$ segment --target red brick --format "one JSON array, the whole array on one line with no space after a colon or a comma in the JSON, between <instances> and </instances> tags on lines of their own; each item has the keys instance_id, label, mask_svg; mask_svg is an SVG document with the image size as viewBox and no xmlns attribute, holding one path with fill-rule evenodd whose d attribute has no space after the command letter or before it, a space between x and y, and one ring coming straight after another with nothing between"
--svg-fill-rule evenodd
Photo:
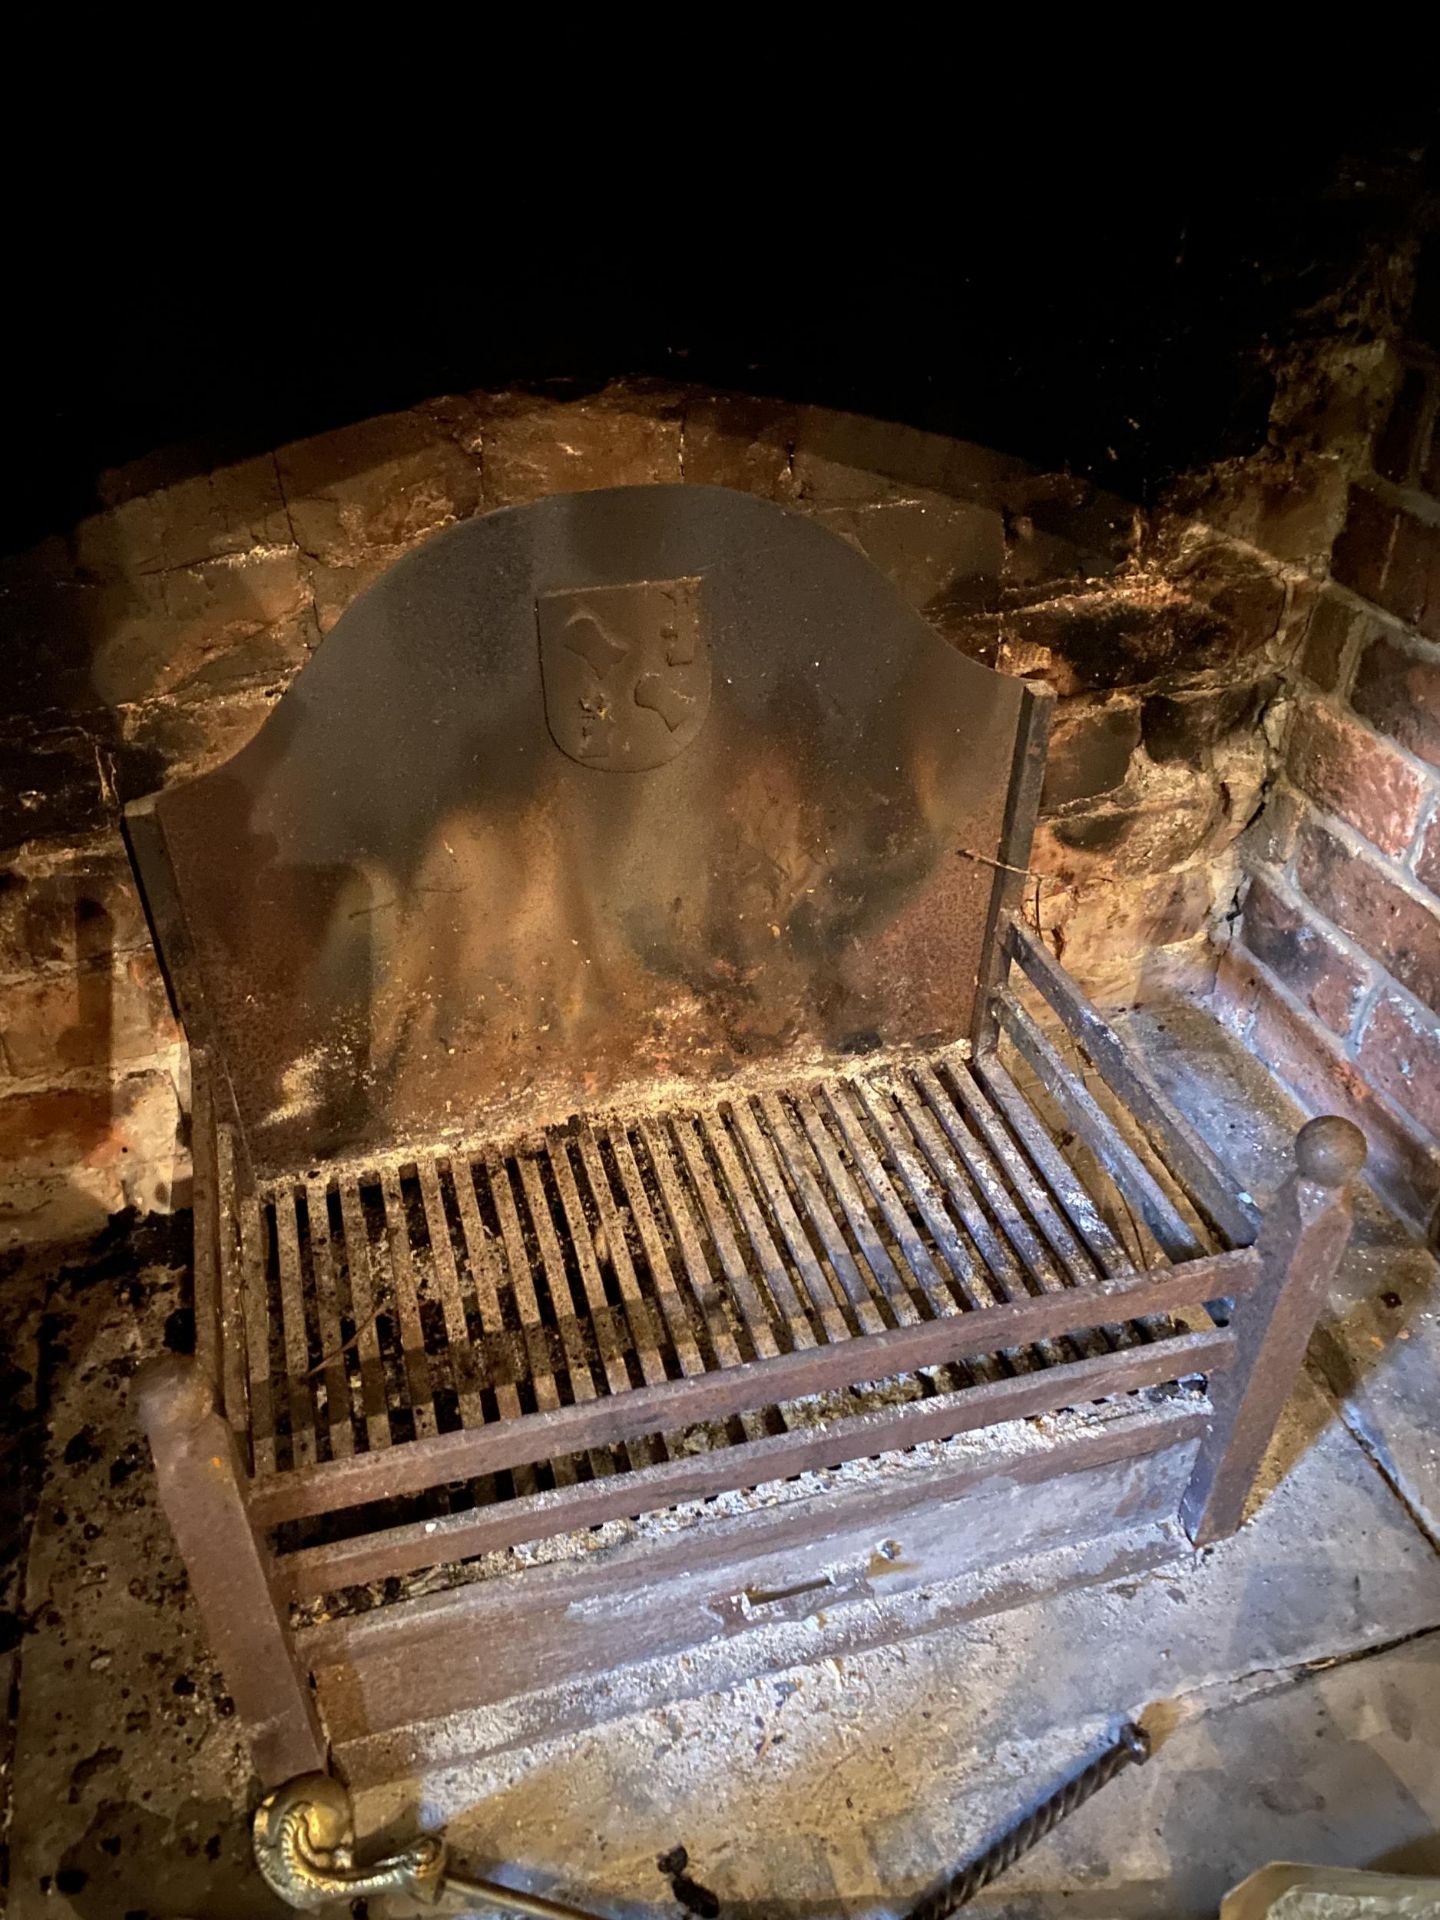
<instances>
[{"instance_id":1,"label":"red brick","mask_svg":"<svg viewBox=\"0 0 1440 1920\"><path fill-rule=\"evenodd\" d=\"M1431 402L1431 383L1422 369L1413 367L1405 370L1387 421L1377 441L1374 460L1375 470L1386 478L1401 485L1411 485L1423 465L1433 410Z\"/></svg>"},{"instance_id":2,"label":"red brick","mask_svg":"<svg viewBox=\"0 0 1440 1920\"><path fill-rule=\"evenodd\" d=\"M438 528L474 515L481 503L480 459L463 442L475 438L476 422L452 416L455 406L467 411L465 403L452 401L376 418L279 449L274 462L283 481L291 535L305 555L326 567L361 564L372 548L407 549Z\"/></svg>"},{"instance_id":3,"label":"red brick","mask_svg":"<svg viewBox=\"0 0 1440 1920\"><path fill-rule=\"evenodd\" d=\"M1363 597L1379 603L1395 531L1396 514L1373 494L1362 489L1352 488L1346 521L1332 554L1332 576Z\"/></svg>"},{"instance_id":4,"label":"red brick","mask_svg":"<svg viewBox=\"0 0 1440 1920\"><path fill-rule=\"evenodd\" d=\"M800 418L797 410L774 400L741 396L700 394L689 399L684 410L683 469L687 482L725 486L767 497L790 501L796 489L790 461Z\"/></svg>"},{"instance_id":5,"label":"red brick","mask_svg":"<svg viewBox=\"0 0 1440 1920\"><path fill-rule=\"evenodd\" d=\"M81 1162L108 1137L112 1119L112 1093L108 1087L75 1089L50 1089L0 1098L0 1152L9 1175Z\"/></svg>"},{"instance_id":6,"label":"red brick","mask_svg":"<svg viewBox=\"0 0 1440 1920\"><path fill-rule=\"evenodd\" d=\"M1351 851L1316 821L1303 825L1296 852L1295 875L1305 895L1323 914L1382 965L1389 974L1426 1003L1440 1010L1440 915L1385 874L1376 862Z\"/></svg>"},{"instance_id":7,"label":"red brick","mask_svg":"<svg viewBox=\"0 0 1440 1920\"><path fill-rule=\"evenodd\" d=\"M76 971L46 973L0 988L0 1063L16 1080L39 1079L74 1070L130 1064L158 1053L178 1039L165 990L153 952L134 954L117 964L84 967Z\"/></svg>"},{"instance_id":8,"label":"red brick","mask_svg":"<svg viewBox=\"0 0 1440 1920\"><path fill-rule=\"evenodd\" d=\"M1292 778L1305 792L1354 826L1384 852L1398 855L1410 844L1428 795L1425 777L1388 744L1347 716L1313 703L1303 707L1295 721L1287 757Z\"/></svg>"},{"instance_id":9,"label":"red brick","mask_svg":"<svg viewBox=\"0 0 1440 1920\"><path fill-rule=\"evenodd\" d=\"M1288 899L1258 875L1252 882L1243 913L1242 933L1247 949L1336 1034L1345 1035L1349 1030L1370 977L1367 968L1306 913L1302 903Z\"/></svg>"},{"instance_id":10,"label":"red brick","mask_svg":"<svg viewBox=\"0 0 1440 1920\"><path fill-rule=\"evenodd\" d=\"M1437 810L1424 835L1415 863L1416 878L1435 895L1440 898L1440 810Z\"/></svg>"},{"instance_id":11,"label":"red brick","mask_svg":"<svg viewBox=\"0 0 1440 1920\"><path fill-rule=\"evenodd\" d=\"M159 486L146 485L157 477L137 469L108 473L101 486L112 502L108 511L82 521L73 534L76 560L85 577L98 580L156 574L200 567L209 561L245 555L257 547L281 548L294 542L273 457L266 453L227 467L182 477L170 474ZM138 494L129 491L133 479L144 489Z\"/></svg>"},{"instance_id":12,"label":"red brick","mask_svg":"<svg viewBox=\"0 0 1440 1920\"><path fill-rule=\"evenodd\" d=\"M1407 513L1399 515L1393 547L1379 603L1398 618L1416 627L1427 638L1440 641L1440 526Z\"/></svg>"},{"instance_id":13,"label":"red brick","mask_svg":"<svg viewBox=\"0 0 1440 1920\"><path fill-rule=\"evenodd\" d=\"M1357 711L1412 752L1440 767L1440 654L1402 646L1381 635L1367 646L1357 668L1350 702Z\"/></svg>"},{"instance_id":14,"label":"red brick","mask_svg":"<svg viewBox=\"0 0 1440 1920\"><path fill-rule=\"evenodd\" d=\"M1204 546L1176 572L1175 584L1190 600L1196 643L1207 645L1212 662L1217 666L1248 657L1262 650L1276 635L1286 603L1286 591L1280 575L1251 554L1225 541Z\"/></svg>"},{"instance_id":15,"label":"red brick","mask_svg":"<svg viewBox=\"0 0 1440 1920\"><path fill-rule=\"evenodd\" d=\"M1357 1060L1371 1085L1395 1101L1433 1135L1440 1135L1440 1019L1397 995L1385 994L1376 1005L1361 1042Z\"/></svg>"},{"instance_id":16,"label":"red brick","mask_svg":"<svg viewBox=\"0 0 1440 1920\"><path fill-rule=\"evenodd\" d=\"M52 965L75 966L150 947L143 911L126 856L118 844L55 853L39 851L0 870L0 976L27 974Z\"/></svg>"},{"instance_id":17,"label":"red brick","mask_svg":"<svg viewBox=\"0 0 1440 1920\"><path fill-rule=\"evenodd\" d=\"M54 1088L12 1093L0 1099L0 1165L6 1169L7 1190L0 1190L0 1223L8 1208L9 1182L43 1177L55 1172L72 1181L88 1170L115 1169L118 1177L130 1168L165 1160L172 1155L178 1117L174 1085L167 1072L137 1072L115 1079L109 1085ZM124 1204L117 1196L112 1205Z\"/></svg>"},{"instance_id":18,"label":"red brick","mask_svg":"<svg viewBox=\"0 0 1440 1920\"><path fill-rule=\"evenodd\" d=\"M1219 688L1168 688L1145 695L1141 709L1141 731L1147 754L1153 761L1183 761L1194 768L1209 765L1214 748L1232 744L1237 736L1254 738L1259 717L1274 696L1278 683L1274 675L1266 675L1258 680L1231 682Z\"/></svg>"},{"instance_id":19,"label":"red brick","mask_svg":"<svg viewBox=\"0 0 1440 1920\"><path fill-rule=\"evenodd\" d=\"M998 607L1006 554L1004 521L998 510L966 502L893 500L821 509L815 517L857 548L891 579L908 603L935 619Z\"/></svg>"},{"instance_id":20,"label":"red brick","mask_svg":"<svg viewBox=\"0 0 1440 1920\"><path fill-rule=\"evenodd\" d=\"M498 401L483 427L484 498L486 507L519 504L552 494L623 485L678 481L681 477L681 421L679 408L656 407L655 400L622 392L578 401L554 402L526 398Z\"/></svg>"},{"instance_id":21,"label":"red brick","mask_svg":"<svg viewBox=\"0 0 1440 1920\"><path fill-rule=\"evenodd\" d=\"M1093 798L1118 788L1127 776L1133 752L1140 742L1141 723L1138 702L1123 699L1099 704L1081 699L1061 702L1051 736L1041 806L1047 812L1075 801Z\"/></svg>"},{"instance_id":22,"label":"red brick","mask_svg":"<svg viewBox=\"0 0 1440 1920\"><path fill-rule=\"evenodd\" d=\"M1365 1177L1422 1231L1440 1195L1440 1153L1415 1124L1367 1085L1356 1065L1344 1057L1340 1042L1314 1019L1255 974L1236 946L1220 962L1216 985L1220 1004L1234 1007L1247 1034L1248 1048L1315 1113L1340 1113L1362 1127L1370 1148Z\"/></svg>"},{"instance_id":23,"label":"red brick","mask_svg":"<svg viewBox=\"0 0 1440 1920\"><path fill-rule=\"evenodd\" d=\"M1328 693L1342 686L1347 657L1356 634L1375 630L1372 618L1335 594L1324 594L1316 605L1307 629L1301 661L1303 673L1317 686Z\"/></svg>"}]
</instances>

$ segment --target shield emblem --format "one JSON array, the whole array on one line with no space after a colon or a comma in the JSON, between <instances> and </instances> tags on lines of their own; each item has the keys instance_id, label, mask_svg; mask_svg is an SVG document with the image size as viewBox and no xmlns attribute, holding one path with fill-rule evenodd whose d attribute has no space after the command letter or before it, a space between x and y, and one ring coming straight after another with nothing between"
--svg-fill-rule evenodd
<instances>
[{"instance_id":1,"label":"shield emblem","mask_svg":"<svg viewBox=\"0 0 1440 1920\"><path fill-rule=\"evenodd\" d=\"M700 616L700 579L686 578L555 591L538 597L537 615L546 721L557 747L580 764L604 770L647 770L673 759L697 736L707 716L711 692L711 665Z\"/></svg>"}]
</instances>

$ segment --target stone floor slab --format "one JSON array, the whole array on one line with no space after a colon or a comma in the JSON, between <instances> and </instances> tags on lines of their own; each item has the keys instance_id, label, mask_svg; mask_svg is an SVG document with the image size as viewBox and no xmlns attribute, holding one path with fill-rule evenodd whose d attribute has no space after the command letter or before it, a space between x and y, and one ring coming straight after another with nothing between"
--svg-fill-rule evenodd
<instances>
[{"instance_id":1,"label":"stone floor slab","mask_svg":"<svg viewBox=\"0 0 1440 1920\"><path fill-rule=\"evenodd\" d=\"M976 1915L1006 1915L1008 1920L1048 1920L1056 1914L1121 1920L1197 1920L1214 1914L1225 1891L1272 1859L1429 1876L1440 1873L1440 1634L1432 1634L1391 1651L1330 1667L1192 1720L1177 1729L1145 1769L1130 1774L1049 1838L969 1910Z\"/></svg>"}]
</instances>

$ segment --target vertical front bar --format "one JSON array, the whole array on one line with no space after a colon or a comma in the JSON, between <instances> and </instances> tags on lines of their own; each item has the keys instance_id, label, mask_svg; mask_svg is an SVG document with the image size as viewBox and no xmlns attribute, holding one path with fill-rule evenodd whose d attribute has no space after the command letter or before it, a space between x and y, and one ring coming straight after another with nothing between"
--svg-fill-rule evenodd
<instances>
[{"instance_id":1,"label":"vertical front bar","mask_svg":"<svg viewBox=\"0 0 1440 1920\"><path fill-rule=\"evenodd\" d=\"M218 1383L221 1378L223 1339L219 1251L219 1209L216 1129L208 1058L201 1048L191 1049L192 1110L191 1115L192 1198L194 1239L193 1268L196 1358L207 1377Z\"/></svg>"},{"instance_id":2,"label":"vertical front bar","mask_svg":"<svg viewBox=\"0 0 1440 1920\"><path fill-rule=\"evenodd\" d=\"M1312 1119L1298 1134L1295 1145L1297 1170L1282 1188L1264 1218L1257 1243L1262 1262L1262 1279L1235 1307L1232 1324L1237 1343L1234 1364L1210 1383L1215 1417L1201 1445L1180 1515L1197 1547L1236 1532L1242 1521L1245 1505L1286 1400L1297 1377L1324 1296L1348 1241L1351 1217L1349 1186L1364 1164L1367 1146L1359 1129L1341 1117Z\"/></svg>"},{"instance_id":3,"label":"vertical front bar","mask_svg":"<svg viewBox=\"0 0 1440 1920\"><path fill-rule=\"evenodd\" d=\"M1054 696L1049 686L1024 681L1004 817L971 1020L971 1041L976 1054L993 1050L998 1033L992 992L1005 984L1010 969L1010 952L1005 936L1005 915L1021 907L1044 776Z\"/></svg>"},{"instance_id":4,"label":"vertical front bar","mask_svg":"<svg viewBox=\"0 0 1440 1920\"><path fill-rule=\"evenodd\" d=\"M154 1454L160 1499L175 1538L211 1644L249 1736L256 1771L267 1786L325 1767L326 1749L306 1676L300 1669L273 1581L271 1558L249 1517L235 1436L216 1406L213 1386L193 1360L169 1355L148 1362L135 1379L139 1417Z\"/></svg>"}]
</instances>

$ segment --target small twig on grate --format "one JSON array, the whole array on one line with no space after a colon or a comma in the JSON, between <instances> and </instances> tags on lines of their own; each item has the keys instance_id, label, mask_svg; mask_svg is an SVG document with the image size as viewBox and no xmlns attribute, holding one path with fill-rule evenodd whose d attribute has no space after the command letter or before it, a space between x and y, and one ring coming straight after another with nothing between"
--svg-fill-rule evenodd
<instances>
[{"instance_id":1,"label":"small twig on grate","mask_svg":"<svg viewBox=\"0 0 1440 1920\"><path fill-rule=\"evenodd\" d=\"M337 1347L324 1353L318 1361L306 1371L304 1378L314 1378L353 1349L364 1334L379 1321L383 1307L376 1307L366 1319L356 1326L355 1331Z\"/></svg>"}]
</instances>

